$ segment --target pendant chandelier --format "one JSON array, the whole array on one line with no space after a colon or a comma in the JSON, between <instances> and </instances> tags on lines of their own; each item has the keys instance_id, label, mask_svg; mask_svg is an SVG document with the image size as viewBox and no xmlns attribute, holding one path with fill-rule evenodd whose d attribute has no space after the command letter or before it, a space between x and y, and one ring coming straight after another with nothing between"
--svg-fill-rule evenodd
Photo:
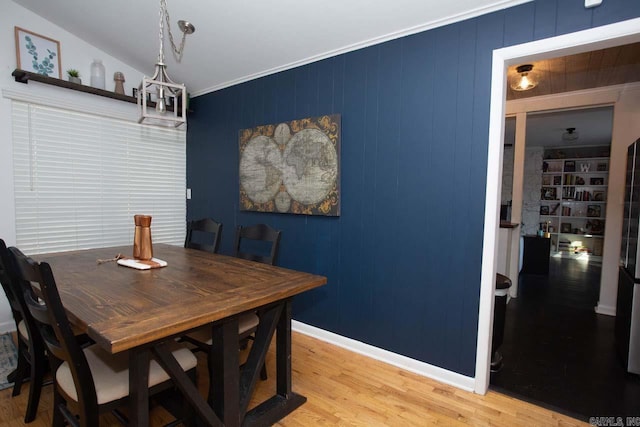
<instances>
[{"instance_id":1,"label":"pendant chandelier","mask_svg":"<svg viewBox=\"0 0 640 427\"><path fill-rule=\"evenodd\" d=\"M182 20L178 21L178 25L183 34L179 48L176 48L170 26L170 19L167 9L166 0L160 0L159 39L159 51L154 73L152 77L144 77L138 89L137 100L141 115L138 122L164 126L178 127L186 123L186 112L187 94L185 85L172 82L167 73L164 52L164 23L166 23L172 50L177 62L181 61L186 38L186 35L191 34L195 31L195 27L190 23Z\"/></svg>"}]
</instances>

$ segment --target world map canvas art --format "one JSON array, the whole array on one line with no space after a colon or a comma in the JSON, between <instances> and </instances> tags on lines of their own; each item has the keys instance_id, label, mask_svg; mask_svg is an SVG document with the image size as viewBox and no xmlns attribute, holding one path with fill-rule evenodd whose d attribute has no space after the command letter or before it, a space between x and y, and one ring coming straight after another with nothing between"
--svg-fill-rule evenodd
<instances>
[{"instance_id":1,"label":"world map canvas art","mask_svg":"<svg viewBox=\"0 0 640 427\"><path fill-rule=\"evenodd\" d=\"M340 216L340 133L341 129L340 114L309 118L239 130L239 152L240 208L247 211L287 213L309 215Z\"/></svg>"}]
</instances>

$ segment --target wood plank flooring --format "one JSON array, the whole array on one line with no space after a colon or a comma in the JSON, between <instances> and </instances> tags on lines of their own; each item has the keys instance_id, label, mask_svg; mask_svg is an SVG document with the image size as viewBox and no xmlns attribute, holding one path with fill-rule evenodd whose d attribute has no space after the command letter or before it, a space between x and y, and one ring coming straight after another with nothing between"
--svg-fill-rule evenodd
<instances>
[{"instance_id":1,"label":"wood plank flooring","mask_svg":"<svg viewBox=\"0 0 640 427\"><path fill-rule=\"evenodd\" d=\"M581 426L586 424L578 420L492 391L483 396L464 391L343 349L298 333L293 333L293 390L309 398L305 404L278 424L287 427L306 426L422 426L433 425L456 426L468 425L479 426ZM0 427L22 426L28 393L28 384L18 397L11 398L11 389L0 391ZM268 356L269 381L259 382L252 405L256 404L275 389L275 355L273 346ZM51 422L52 386L45 386L40 404L37 419L28 426L36 427L49 426ZM199 387L204 396L208 385L205 356L198 352L199 365L198 370ZM171 417L160 407L153 407L151 415L152 425L157 426L170 421ZM111 415L101 417L101 426L119 425Z\"/></svg>"},{"instance_id":2,"label":"wood plank flooring","mask_svg":"<svg viewBox=\"0 0 640 427\"><path fill-rule=\"evenodd\" d=\"M640 417L640 377L626 373L616 353L614 328L616 318L595 313L594 308L598 303L601 271L600 265L571 259L563 259L551 257L549 275L521 274L517 298L511 300L507 307L504 341L501 350L504 360L504 368L499 372L491 375L491 385L498 391L531 401L584 420L594 416Z\"/></svg>"}]
</instances>

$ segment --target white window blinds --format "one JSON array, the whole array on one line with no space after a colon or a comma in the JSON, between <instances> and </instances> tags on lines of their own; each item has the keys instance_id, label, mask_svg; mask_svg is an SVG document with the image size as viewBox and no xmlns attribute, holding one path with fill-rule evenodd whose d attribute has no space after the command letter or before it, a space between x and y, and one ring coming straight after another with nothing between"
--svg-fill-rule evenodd
<instances>
[{"instance_id":1,"label":"white window blinds","mask_svg":"<svg viewBox=\"0 0 640 427\"><path fill-rule=\"evenodd\" d=\"M132 244L134 226L133 214L152 214L152 238L155 243L183 244L185 232L186 204L185 200L186 170L185 132L173 129L145 126L120 120L27 103L14 100L12 105L13 143L17 246L28 254Z\"/></svg>"}]
</instances>

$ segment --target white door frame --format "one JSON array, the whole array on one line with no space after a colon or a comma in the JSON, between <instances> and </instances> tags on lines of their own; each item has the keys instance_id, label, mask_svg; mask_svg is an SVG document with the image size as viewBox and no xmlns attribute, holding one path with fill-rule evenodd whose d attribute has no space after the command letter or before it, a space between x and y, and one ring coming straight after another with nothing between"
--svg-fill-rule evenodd
<instances>
[{"instance_id":1,"label":"white door frame","mask_svg":"<svg viewBox=\"0 0 640 427\"><path fill-rule=\"evenodd\" d=\"M500 49L494 50L493 54L488 158L484 231L477 345L474 391L485 395L489 385L491 340L492 332L495 279L497 263L497 238L499 226L499 212L502 172L502 155L506 94L506 71L508 66L528 61L534 61L546 58L569 55L621 45L640 41L640 18L629 20L555 37Z\"/></svg>"}]
</instances>

